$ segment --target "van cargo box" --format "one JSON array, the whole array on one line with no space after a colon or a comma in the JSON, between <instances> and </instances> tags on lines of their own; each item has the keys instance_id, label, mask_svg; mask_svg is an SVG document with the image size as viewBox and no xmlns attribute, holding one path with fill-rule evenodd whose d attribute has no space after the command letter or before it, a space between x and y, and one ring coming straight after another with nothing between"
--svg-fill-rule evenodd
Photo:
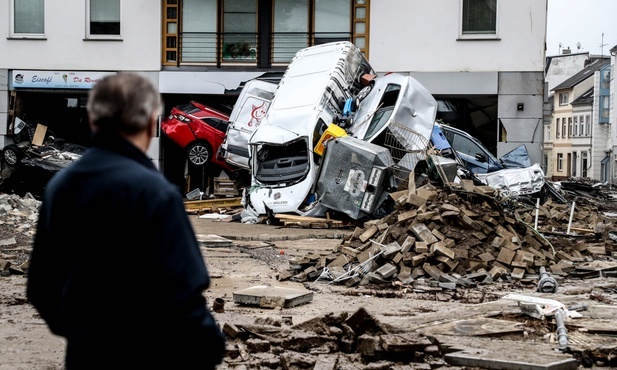
<instances>
[{"instance_id":1,"label":"van cargo box","mask_svg":"<svg viewBox=\"0 0 617 370\"><path fill-rule=\"evenodd\" d=\"M316 187L319 202L328 208L342 212L355 219L370 215L382 204L386 197L392 182L389 168L394 164L388 149L348 136L339 138L330 140L327 145Z\"/></svg>"}]
</instances>

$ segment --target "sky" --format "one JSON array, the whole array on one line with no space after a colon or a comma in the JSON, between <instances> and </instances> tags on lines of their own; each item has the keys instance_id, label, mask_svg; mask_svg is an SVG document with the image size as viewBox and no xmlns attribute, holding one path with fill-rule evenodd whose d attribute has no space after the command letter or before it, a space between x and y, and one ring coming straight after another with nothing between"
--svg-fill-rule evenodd
<instances>
[{"instance_id":1,"label":"sky","mask_svg":"<svg viewBox=\"0 0 617 370\"><path fill-rule=\"evenodd\" d=\"M562 44L561 50L570 46L572 53L581 52L588 52L593 55L610 55L609 50L617 44L617 0L548 0L547 37L547 45L546 56L552 56L560 54L559 44ZM580 50L576 50L579 42L581 46ZM602 50L601 44L605 44ZM602 33L605 34L602 40Z\"/></svg>"}]
</instances>

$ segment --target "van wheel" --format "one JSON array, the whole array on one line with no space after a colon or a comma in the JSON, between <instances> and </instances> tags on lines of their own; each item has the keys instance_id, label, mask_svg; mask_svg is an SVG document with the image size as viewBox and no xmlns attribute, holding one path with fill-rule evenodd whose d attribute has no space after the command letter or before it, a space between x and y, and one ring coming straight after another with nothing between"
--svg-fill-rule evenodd
<instances>
[{"instance_id":1,"label":"van wheel","mask_svg":"<svg viewBox=\"0 0 617 370\"><path fill-rule=\"evenodd\" d=\"M207 144L201 142L197 142L189 145L187 149L187 158L190 163L197 166L201 166L205 164L210 160L212 155L212 151Z\"/></svg>"},{"instance_id":2,"label":"van wheel","mask_svg":"<svg viewBox=\"0 0 617 370\"><path fill-rule=\"evenodd\" d=\"M16 144L11 144L4 147L2 151L2 158L5 163L11 167L17 167L19 163L23 157L23 152Z\"/></svg>"}]
</instances>

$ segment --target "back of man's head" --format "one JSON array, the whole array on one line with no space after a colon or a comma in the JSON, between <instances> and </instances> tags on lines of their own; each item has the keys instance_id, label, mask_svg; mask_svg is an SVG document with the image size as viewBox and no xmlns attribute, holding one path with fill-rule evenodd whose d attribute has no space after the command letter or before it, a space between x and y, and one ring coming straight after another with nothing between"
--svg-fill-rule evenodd
<instances>
[{"instance_id":1,"label":"back of man's head","mask_svg":"<svg viewBox=\"0 0 617 370\"><path fill-rule=\"evenodd\" d=\"M146 78L134 73L121 73L114 75L106 76L98 82L90 92L87 107L91 128L95 131L102 129L111 130L130 135L149 129L152 117L160 114L162 107L161 97L156 87Z\"/></svg>"}]
</instances>

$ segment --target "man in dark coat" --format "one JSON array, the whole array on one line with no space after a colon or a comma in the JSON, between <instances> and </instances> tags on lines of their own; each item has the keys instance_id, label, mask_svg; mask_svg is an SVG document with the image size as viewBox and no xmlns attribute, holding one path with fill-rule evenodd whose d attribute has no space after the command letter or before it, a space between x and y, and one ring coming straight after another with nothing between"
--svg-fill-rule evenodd
<instances>
[{"instance_id":1,"label":"man in dark coat","mask_svg":"<svg viewBox=\"0 0 617 370\"><path fill-rule=\"evenodd\" d=\"M55 175L47 185L40 211L28 273L27 296L53 333L66 338L66 369L213 369L223 358L225 347L224 338L207 305L203 292L210 284L209 275L179 190L165 179L146 154L155 130L162 105L159 92L146 78L133 73L122 73L102 78L91 91L87 107L92 136L92 144L80 159Z\"/></svg>"}]
</instances>

